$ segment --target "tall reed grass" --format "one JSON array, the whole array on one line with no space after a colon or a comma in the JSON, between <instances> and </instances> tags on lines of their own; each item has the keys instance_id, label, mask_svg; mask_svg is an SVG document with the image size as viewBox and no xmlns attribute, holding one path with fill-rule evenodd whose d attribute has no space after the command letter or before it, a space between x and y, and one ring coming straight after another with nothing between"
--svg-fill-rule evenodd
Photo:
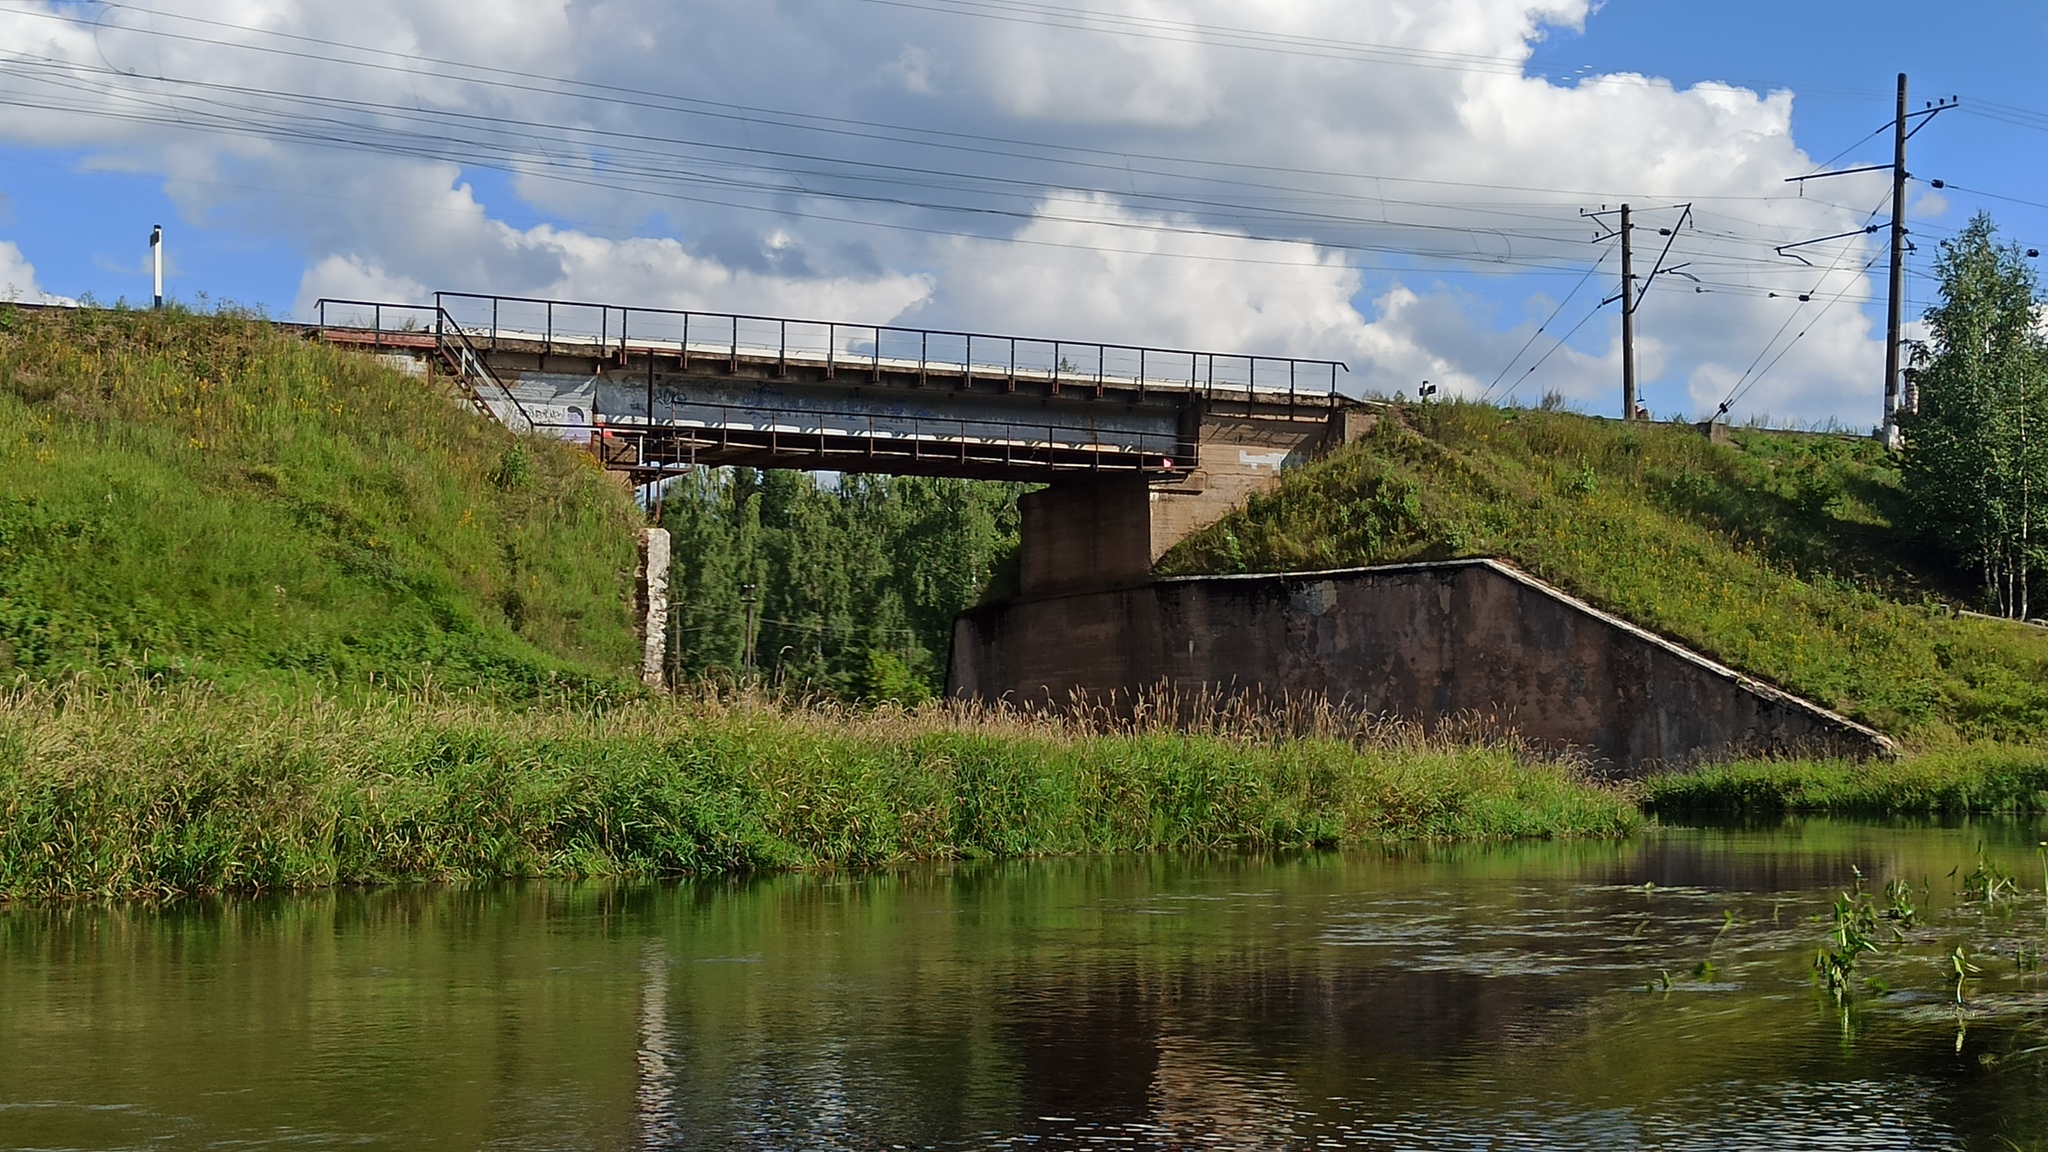
<instances>
[{"instance_id":1,"label":"tall reed grass","mask_svg":"<svg viewBox=\"0 0 2048 1152\"><path fill-rule=\"evenodd\" d=\"M1624 835L1641 821L1629 796L1584 781L1570 765L1536 760L1504 739L1465 744L1324 712L1324 728L1285 738L1313 708L1279 725L1216 713L1203 731L1180 730L1159 716L1059 717L942 705L871 713L717 693L591 708L507 708L478 697L421 692L368 699L223 693L194 685L115 691L79 685L0 692L0 899L142 896L348 884L532 876L638 876L863 865L922 859L1179 849L1290 849L1388 840Z\"/></svg>"}]
</instances>

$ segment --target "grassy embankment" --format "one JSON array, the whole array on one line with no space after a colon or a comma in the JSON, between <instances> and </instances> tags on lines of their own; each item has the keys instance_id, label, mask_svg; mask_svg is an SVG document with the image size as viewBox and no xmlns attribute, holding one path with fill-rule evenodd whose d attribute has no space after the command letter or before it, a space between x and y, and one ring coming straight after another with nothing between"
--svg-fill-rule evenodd
<instances>
[{"instance_id":1,"label":"grassy embankment","mask_svg":"<svg viewBox=\"0 0 2048 1152\"><path fill-rule=\"evenodd\" d=\"M237 317L0 308L0 684L0 827L0 899L529 874L643 874L960 856L1232 845L1254 849L1394 838L1618 834L1638 821L1632 803L1498 745L1456 746L1398 738L1285 742L1248 734L1117 733L941 711L874 717L778 706L649 701L623 674L636 650L626 611L637 513L627 494L563 444L519 440L418 379Z\"/></svg>"},{"instance_id":2,"label":"grassy embankment","mask_svg":"<svg viewBox=\"0 0 2048 1152\"><path fill-rule=\"evenodd\" d=\"M1650 782L1649 803L1660 812L1748 809L1860 812L2048 809L2048 629L1954 615L1947 604L1969 595L1895 527L1901 511L1897 473L1871 441L1736 430L1733 445L1716 445L1691 430L1667 426L1631 427L1568 413L1443 404L1407 407L1358 443L1285 477L1278 490L1184 542L1162 564L1171 573L1301 570L1460 556L1498 556L1615 613L1898 737L1911 751L1900 765L1740 764Z\"/></svg>"},{"instance_id":3,"label":"grassy embankment","mask_svg":"<svg viewBox=\"0 0 2048 1152\"><path fill-rule=\"evenodd\" d=\"M328 688L426 680L519 698L554 689L602 693L633 652L625 592L634 561L632 501L579 454L557 443L521 442L412 377L238 317L75 310L24 311L0 305L0 673L47 681L71 675Z\"/></svg>"}]
</instances>

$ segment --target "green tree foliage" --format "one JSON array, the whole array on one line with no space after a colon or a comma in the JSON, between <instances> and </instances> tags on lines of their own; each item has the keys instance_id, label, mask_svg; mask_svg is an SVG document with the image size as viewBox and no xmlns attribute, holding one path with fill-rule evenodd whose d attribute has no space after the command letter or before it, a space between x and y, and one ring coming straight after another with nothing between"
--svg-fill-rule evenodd
<instances>
[{"instance_id":1,"label":"green tree foliage","mask_svg":"<svg viewBox=\"0 0 2048 1152\"><path fill-rule=\"evenodd\" d=\"M914 703L942 687L953 616L976 601L1000 569L1013 562L1017 544L1017 485L923 478L844 476L836 487L821 486L807 473L706 468L681 477L666 492L659 518L672 531L671 654L673 669L681 677L745 678L748 619L755 621L753 674L782 686L850 699Z\"/></svg>"},{"instance_id":2,"label":"green tree foliage","mask_svg":"<svg viewBox=\"0 0 2048 1152\"><path fill-rule=\"evenodd\" d=\"M2016 246L1998 244L1990 217L1980 213L1958 236L1942 243L1939 260L1940 302L1926 313L1931 338L1914 352L1919 411L1901 417L1907 441L1901 471L1916 527L1959 565L1980 572L1987 599L1999 614L2024 618L2030 611L2029 582L2043 568L2048 520L2048 346L2043 340L2037 278Z\"/></svg>"}]
</instances>

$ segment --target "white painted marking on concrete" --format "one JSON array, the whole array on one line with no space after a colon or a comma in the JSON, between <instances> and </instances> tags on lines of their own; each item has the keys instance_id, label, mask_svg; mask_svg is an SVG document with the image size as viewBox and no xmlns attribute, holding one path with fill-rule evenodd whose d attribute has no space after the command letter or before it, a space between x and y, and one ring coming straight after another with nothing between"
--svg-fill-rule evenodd
<instances>
[{"instance_id":1,"label":"white painted marking on concrete","mask_svg":"<svg viewBox=\"0 0 2048 1152\"><path fill-rule=\"evenodd\" d=\"M1289 454L1284 450L1265 452L1255 452L1240 448L1238 453L1240 464L1255 469L1265 467L1269 467L1277 471L1281 469Z\"/></svg>"}]
</instances>

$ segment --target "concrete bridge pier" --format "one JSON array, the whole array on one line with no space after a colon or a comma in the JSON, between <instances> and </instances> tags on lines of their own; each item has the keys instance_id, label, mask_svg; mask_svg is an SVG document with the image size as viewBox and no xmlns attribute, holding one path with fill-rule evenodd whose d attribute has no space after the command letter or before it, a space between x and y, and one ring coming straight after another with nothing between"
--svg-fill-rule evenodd
<instances>
[{"instance_id":1,"label":"concrete bridge pier","mask_svg":"<svg viewBox=\"0 0 2048 1152\"><path fill-rule=\"evenodd\" d=\"M1061 480L1021 498L1020 593L1025 598L1132 586L1149 581L1153 566L1177 543L1278 483L1281 472L1366 433L1379 418L1375 407L1354 404L1309 415L1283 410L1229 414L1197 409L1190 422L1198 466L1182 474L1150 477L1129 474Z\"/></svg>"}]
</instances>

